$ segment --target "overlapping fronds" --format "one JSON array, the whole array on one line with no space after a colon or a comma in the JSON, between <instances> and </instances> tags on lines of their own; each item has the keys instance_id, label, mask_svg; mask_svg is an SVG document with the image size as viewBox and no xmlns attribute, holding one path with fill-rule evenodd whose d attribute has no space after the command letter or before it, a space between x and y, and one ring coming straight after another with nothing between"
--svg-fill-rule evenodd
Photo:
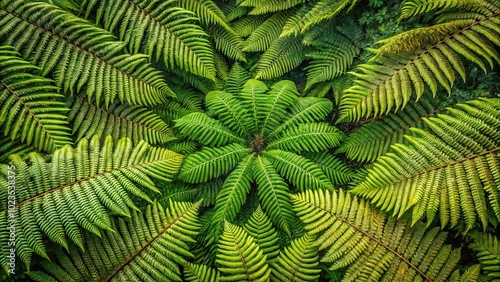
<instances>
[{"instance_id":1,"label":"overlapping fronds","mask_svg":"<svg viewBox=\"0 0 500 282\"><path fill-rule=\"evenodd\" d=\"M478 219L484 229L488 224L488 210L492 211L497 219L500 219L500 98L484 98L459 105L455 108L449 109L449 114L442 114L435 117L422 119L428 128L427 132L418 128L410 128L415 136L406 136L409 145L396 144L392 148L393 152L379 158L364 181L355 188L353 192L368 198L383 210L392 211L392 214L400 216L408 210L412 212L413 224L426 215L429 225L438 214L442 226L456 226L462 219L465 223L465 230L472 228Z\"/></svg>"},{"instance_id":2,"label":"overlapping fronds","mask_svg":"<svg viewBox=\"0 0 500 282\"><path fill-rule=\"evenodd\" d=\"M446 0L407 0L402 3L401 8L401 12L399 20L405 19L410 17L429 12L439 10L446 10L452 8L461 9L465 9L474 7L479 8L481 4L481 1L472 0L452 0L454 1Z\"/></svg>"},{"instance_id":3,"label":"overlapping fronds","mask_svg":"<svg viewBox=\"0 0 500 282\"><path fill-rule=\"evenodd\" d=\"M18 143L18 138L17 138L13 141L7 138L4 138L0 139L0 163L4 163L8 162L8 157L12 154L25 155L30 152L35 151L35 149L33 145L21 144Z\"/></svg>"},{"instance_id":4,"label":"overlapping fronds","mask_svg":"<svg viewBox=\"0 0 500 282\"><path fill-rule=\"evenodd\" d=\"M233 30L229 27L225 28L220 26L207 26L207 32L209 35L211 40L214 42L215 48L225 55L232 59L244 62L247 60L243 51L243 41L239 35Z\"/></svg>"},{"instance_id":5,"label":"overlapping fronds","mask_svg":"<svg viewBox=\"0 0 500 282\"><path fill-rule=\"evenodd\" d=\"M170 124L174 120L179 118L192 112L198 112L202 111L202 94L195 91L185 86L184 85L184 89L175 89L177 96L161 104L151 107L151 110L155 113L159 115L162 119Z\"/></svg>"},{"instance_id":6,"label":"overlapping fronds","mask_svg":"<svg viewBox=\"0 0 500 282\"><path fill-rule=\"evenodd\" d=\"M359 0L343 0L339 1L335 0L320 0L315 2L311 5L306 5L302 6L297 13L289 18L282 32L281 36L296 36L304 33L313 26L325 20L329 20L331 19L346 9L350 10Z\"/></svg>"},{"instance_id":7,"label":"overlapping fronds","mask_svg":"<svg viewBox=\"0 0 500 282\"><path fill-rule=\"evenodd\" d=\"M315 153L304 152L302 155L317 164L322 170L329 180L334 186L338 184L346 184L354 179L355 173L345 164L341 160L335 156L327 152Z\"/></svg>"},{"instance_id":8,"label":"overlapping fronds","mask_svg":"<svg viewBox=\"0 0 500 282\"><path fill-rule=\"evenodd\" d=\"M222 266L218 268L222 275L219 281L268 281L271 271L266 261L266 257L255 242L252 237L248 235L244 229L225 221L224 231L218 243L217 252L217 256L216 263Z\"/></svg>"},{"instance_id":9,"label":"overlapping fronds","mask_svg":"<svg viewBox=\"0 0 500 282\"><path fill-rule=\"evenodd\" d=\"M87 96L92 97L99 103L103 103L107 106L117 97L123 102L127 102L134 105L152 105L165 101L168 95L175 96L165 82L160 72L150 66L145 55L129 55L122 52L124 46L123 42L118 41L109 33L69 13L49 4L41 2L26 2L19 0L1 0L0 5L0 37L3 43L13 46L30 62L41 67L41 75L53 72L56 85L67 91L79 90L83 87Z\"/></svg>"},{"instance_id":10,"label":"overlapping fronds","mask_svg":"<svg viewBox=\"0 0 500 282\"><path fill-rule=\"evenodd\" d=\"M159 204L149 205L144 213L133 212L129 221L119 218L113 221L112 227L115 232L107 231L100 237L90 233L85 234L85 251L80 250L76 246L72 246L70 255L59 248L56 252L57 263L45 260L40 263L44 271L32 271L27 274L36 281L125 281L183 281L181 274L181 267L187 263L187 259L192 257L187 244L194 242L193 238L198 232L200 226L197 222L197 212L199 204L171 202L166 210Z\"/></svg>"},{"instance_id":11,"label":"overlapping fronds","mask_svg":"<svg viewBox=\"0 0 500 282\"><path fill-rule=\"evenodd\" d=\"M39 68L21 59L19 54L10 46L0 46L0 134L11 140L18 140L40 150L50 152L72 142L66 114L69 110L62 100L63 95L59 93L59 88L54 85L52 80L32 74L38 72Z\"/></svg>"},{"instance_id":12,"label":"overlapping fronds","mask_svg":"<svg viewBox=\"0 0 500 282\"><path fill-rule=\"evenodd\" d=\"M225 83L224 88L225 91L234 95L239 95L240 92L244 84L251 78L249 73L238 63L234 63L231 68L229 73L229 77Z\"/></svg>"},{"instance_id":13,"label":"overlapping fronds","mask_svg":"<svg viewBox=\"0 0 500 282\"><path fill-rule=\"evenodd\" d=\"M289 9L298 5L306 2L308 0L245 0L239 5L245 7L252 7L252 9L249 13L249 15L256 15L268 13L274 13L285 10Z\"/></svg>"},{"instance_id":14,"label":"overlapping fronds","mask_svg":"<svg viewBox=\"0 0 500 282\"><path fill-rule=\"evenodd\" d=\"M375 51L376 56L368 63L357 66L358 70L352 73L356 78L355 85L345 91L341 105L341 121L357 121L364 117L383 115L394 109L396 111L405 107L409 100L413 98L417 100L421 97L427 86L435 96L440 85L450 93L457 73L465 80L465 68L462 57L476 64L486 72L488 67L493 68L495 64L500 62L500 56L495 48L500 45L500 26L498 22L500 15L500 4L487 1L481 1L482 9L472 11L464 10L461 17L450 16L446 19L446 13L440 16L446 20L433 26L419 28L405 32L379 42L385 44Z\"/></svg>"},{"instance_id":15,"label":"overlapping fronds","mask_svg":"<svg viewBox=\"0 0 500 282\"><path fill-rule=\"evenodd\" d=\"M152 179L170 181L182 163L182 156L166 149L151 147L143 140L133 147L130 139L120 139L115 145L111 136L105 137L103 146L99 137L95 136L90 141L84 138L73 148L67 145L55 151L52 155L51 162L47 162L42 156L36 153L28 153L28 160L23 160L19 155L12 155L10 168L14 168L16 183L16 201L14 210L8 209L7 196L1 200L2 213L0 217L0 240L6 247L9 236L7 227L9 216L14 216L18 223L16 229L16 254L29 268L32 252L48 259L44 241L44 235L54 242L68 249L68 239L84 249L84 239L81 228L100 235L102 229L112 229L107 210L122 216L131 216L131 210L138 210L129 194L131 194L151 202L144 189L159 192ZM9 165L0 165L0 190L7 195ZM2 248L2 255L5 259L9 250ZM2 267L6 267L6 261L2 260Z\"/></svg>"},{"instance_id":16,"label":"overlapping fronds","mask_svg":"<svg viewBox=\"0 0 500 282\"><path fill-rule=\"evenodd\" d=\"M321 269L319 269L319 265L318 248L316 242L316 236L307 234L292 241L290 246L285 247L281 252L276 262L271 264L272 274L272 281L317 281L320 275Z\"/></svg>"},{"instance_id":17,"label":"overlapping fronds","mask_svg":"<svg viewBox=\"0 0 500 282\"><path fill-rule=\"evenodd\" d=\"M227 20L222 10L211 0L190 0L188 1L178 1L178 5L183 8L194 13L200 20L201 23L205 25L219 25L227 28Z\"/></svg>"},{"instance_id":18,"label":"overlapping fronds","mask_svg":"<svg viewBox=\"0 0 500 282\"><path fill-rule=\"evenodd\" d=\"M116 101L110 105L107 109L97 106L96 104L78 96L72 96L67 102L71 110L68 115L69 120L73 126L73 134L75 134L77 141L84 137L88 139L95 135L104 136L111 135L115 141L124 137L131 138L135 144L142 140L146 141L150 144L162 144L174 139L174 137L169 127L159 116L143 106L138 106L130 105Z\"/></svg>"},{"instance_id":19,"label":"overlapping fronds","mask_svg":"<svg viewBox=\"0 0 500 282\"><path fill-rule=\"evenodd\" d=\"M471 236L473 240L473 244L470 244L470 248L475 251L480 264L483 271L486 277L485 281L496 281L500 280L500 238L491 234L480 233L476 233Z\"/></svg>"},{"instance_id":20,"label":"overlapping fronds","mask_svg":"<svg viewBox=\"0 0 500 282\"><path fill-rule=\"evenodd\" d=\"M404 109L396 113L392 113L364 125L348 136L336 151L336 153L344 153L348 159L364 162L371 162L390 151L393 144L398 143L408 144L408 140L404 139L404 135L412 135L414 132L409 129L413 127L424 129L428 128L421 118L434 115L437 111L430 98L421 98L418 102L410 101Z\"/></svg>"},{"instance_id":21,"label":"overlapping fronds","mask_svg":"<svg viewBox=\"0 0 500 282\"><path fill-rule=\"evenodd\" d=\"M235 20L231 22L231 27L236 33L238 35L242 37L247 37L249 36L260 26L269 18L269 15L260 15L256 16L247 16L240 19ZM245 15L246 9L244 9L242 15ZM229 19L229 14L228 17Z\"/></svg>"},{"instance_id":22,"label":"overlapping fronds","mask_svg":"<svg viewBox=\"0 0 500 282\"><path fill-rule=\"evenodd\" d=\"M141 52L158 61L162 59L166 66L172 68L176 67L200 76L211 79L215 79L215 72L212 49L207 35L198 24L195 14L178 6L176 1L170 0L166 1L126 0L110 0L102 1L88 0L84 5L87 15L91 13L95 5L99 3L96 15L96 23L101 24L107 30L119 34L119 39L127 43L129 51L134 54ZM194 1L181 1L185 2L194 2L188 7L198 9L192 5L199 4ZM203 10L207 13L198 14L205 19L209 11ZM206 5L212 1L204 1ZM215 19L213 13L211 19Z\"/></svg>"},{"instance_id":23,"label":"overlapping fronds","mask_svg":"<svg viewBox=\"0 0 500 282\"><path fill-rule=\"evenodd\" d=\"M266 257L267 262L272 262L278 255L280 251L278 241L279 241L278 234L269 219L266 215L262 210L259 205L256 210L252 214L252 215L245 224L244 227L248 234L253 237L254 241L258 244L263 253Z\"/></svg>"},{"instance_id":24,"label":"overlapping fronds","mask_svg":"<svg viewBox=\"0 0 500 282\"><path fill-rule=\"evenodd\" d=\"M218 270L202 264L198 264L188 263L184 268L184 281L193 282L205 282L220 281L220 273Z\"/></svg>"},{"instance_id":25,"label":"overlapping fronds","mask_svg":"<svg viewBox=\"0 0 500 282\"><path fill-rule=\"evenodd\" d=\"M232 94L224 91L212 91L207 95L205 99L208 111L211 116L217 117L218 120L225 125L232 131L244 137L251 136L249 131L252 127L251 118L248 112Z\"/></svg>"},{"instance_id":26,"label":"overlapping fronds","mask_svg":"<svg viewBox=\"0 0 500 282\"><path fill-rule=\"evenodd\" d=\"M326 251L320 261L331 264L331 270L347 267L343 281L446 281L456 266L460 257L460 251L444 244L447 234L436 228L427 231L423 222L411 227L408 221L402 220L397 221L393 218L387 220L385 214L373 209L369 203L341 190L334 192L319 190L314 191L309 190L300 194L292 196L292 200L296 213L306 225L306 229L311 234L319 234L317 241L320 250Z\"/></svg>"},{"instance_id":27,"label":"overlapping fronds","mask_svg":"<svg viewBox=\"0 0 500 282\"><path fill-rule=\"evenodd\" d=\"M270 47L266 50L257 63L255 67L255 79L270 79L278 77L290 71L300 65L305 58L302 45L300 41L297 37L281 37L273 42Z\"/></svg>"},{"instance_id":28,"label":"overlapping fronds","mask_svg":"<svg viewBox=\"0 0 500 282\"><path fill-rule=\"evenodd\" d=\"M245 40L244 44L243 51L250 52L262 52L266 51L279 36L286 21L291 12L287 11L282 11L274 14L252 32L250 36Z\"/></svg>"},{"instance_id":29,"label":"overlapping fronds","mask_svg":"<svg viewBox=\"0 0 500 282\"><path fill-rule=\"evenodd\" d=\"M267 94L267 99L266 103L260 104L258 105L263 114L262 123L260 126L260 135L265 136L267 133L281 125L282 121L287 114L289 108L295 105L300 95L296 87L295 83L289 80L282 80L274 84L273 84Z\"/></svg>"}]
</instances>

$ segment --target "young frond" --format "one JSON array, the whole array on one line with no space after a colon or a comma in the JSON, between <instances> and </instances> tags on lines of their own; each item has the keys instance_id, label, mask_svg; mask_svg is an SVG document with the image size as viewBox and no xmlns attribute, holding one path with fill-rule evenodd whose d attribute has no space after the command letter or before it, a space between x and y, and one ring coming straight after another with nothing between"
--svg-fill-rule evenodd
<instances>
[{"instance_id":1,"label":"young frond","mask_svg":"<svg viewBox=\"0 0 500 282\"><path fill-rule=\"evenodd\" d=\"M411 227L408 221L402 220L397 221L393 218L387 220L386 215L373 208L369 203L343 191L309 190L300 194L292 196L292 201L297 214L305 224L309 234L318 234L317 245L320 250L326 250L320 261L331 264L331 270L348 267L342 280L347 281L446 281L457 265L460 258L460 251L444 244L447 234L436 228L427 231L423 222Z\"/></svg>"},{"instance_id":2,"label":"young frond","mask_svg":"<svg viewBox=\"0 0 500 282\"><path fill-rule=\"evenodd\" d=\"M265 255L259 247L243 228L229 223L225 221L224 232L218 242L217 253L217 258L216 262L220 265L219 270L222 275L219 281L252 281L259 282L268 281L271 270L268 266Z\"/></svg>"},{"instance_id":3,"label":"young frond","mask_svg":"<svg viewBox=\"0 0 500 282\"><path fill-rule=\"evenodd\" d=\"M56 252L56 261L41 261L41 266L44 271L32 271L27 274L36 281L111 281L117 280L140 281L182 281L180 268L193 256L189 251L188 244L194 242L193 237L197 235L200 226L197 222L197 212L199 204L171 202L166 210L159 204L150 204L142 214L134 210L129 221L120 218L113 220L112 231L107 231L100 237L93 234L85 233L85 251L72 246L70 255L59 248Z\"/></svg>"},{"instance_id":4,"label":"young frond","mask_svg":"<svg viewBox=\"0 0 500 282\"><path fill-rule=\"evenodd\" d=\"M101 229L111 230L112 226L107 210L119 215L131 217L131 210L139 210L129 196L130 193L151 203L150 197L142 190L146 189L159 193L152 178L170 182L182 163L182 156L167 149L151 147L143 140L133 147L131 140L124 138L115 143L111 136L106 137L102 146L99 139L96 135L91 140L83 139L73 148L67 145L52 153L51 162L47 162L42 156L36 153L29 153L27 161L16 155L10 156L11 164L15 168L17 201L14 212L7 209L7 198L1 200L2 214L0 218L0 241L6 244L9 237L7 226L9 213L13 212L16 219L21 223L16 230L16 255L29 267L33 252L48 259L43 235L68 250L68 239L72 241L80 248L85 248L81 228L101 236ZM8 165L0 165L0 182L2 191L7 193L8 174ZM7 258L7 253L1 255ZM2 252L9 251L2 248Z\"/></svg>"},{"instance_id":5,"label":"young frond","mask_svg":"<svg viewBox=\"0 0 500 282\"><path fill-rule=\"evenodd\" d=\"M53 81L31 73L38 73L38 68L20 58L18 53L10 46L0 46L0 135L5 136L12 141L18 140L27 145L31 145L38 150L51 152L68 144L72 144L71 134L66 115L69 109L62 100L63 95L59 94L59 88L53 85Z\"/></svg>"},{"instance_id":6,"label":"young frond","mask_svg":"<svg viewBox=\"0 0 500 282\"><path fill-rule=\"evenodd\" d=\"M27 2L19 0L1 0L0 5L0 37L3 43L13 46L27 59L32 63L41 67L41 75L53 72L56 85L69 92L78 91L83 88L88 96L107 106L113 102L117 96L122 102L127 102L134 105L153 105L165 101L167 96L175 96L165 82L161 72L151 67L147 61L147 56L139 54L135 55L129 55L122 52L124 46L123 42L116 41L114 36L90 23L56 7L42 2Z\"/></svg>"},{"instance_id":7,"label":"young frond","mask_svg":"<svg viewBox=\"0 0 500 282\"><path fill-rule=\"evenodd\" d=\"M166 66L170 68L179 68L191 73L210 79L215 79L215 72L212 49L206 33L196 24L198 20L193 13L178 6L176 1L162 1L156 0L152 1L140 0L107 0L100 1L96 14L96 23L102 25L107 31L119 33L119 39L124 41L128 45L128 49L133 55L141 52L158 61L162 59ZM83 8L86 12L87 16L91 13L97 1L87 1ZM197 8L193 5L187 5L191 8ZM196 2L194 1L181 1L185 2Z\"/></svg>"},{"instance_id":8,"label":"young frond","mask_svg":"<svg viewBox=\"0 0 500 282\"><path fill-rule=\"evenodd\" d=\"M492 210L496 218L500 220L500 129L500 98L485 98L459 105L453 109L449 109L449 113L423 119L428 129L411 128L414 136L406 136L409 145L397 144L392 147L393 153L380 157L372 168L364 181L351 191L367 198L383 210L392 211L393 215L401 216L407 211L411 209L413 224L425 216L430 224L437 215L443 228L448 225L456 226L462 219L465 223L465 231L471 229L478 219L484 229L489 223L488 209Z\"/></svg>"}]
</instances>

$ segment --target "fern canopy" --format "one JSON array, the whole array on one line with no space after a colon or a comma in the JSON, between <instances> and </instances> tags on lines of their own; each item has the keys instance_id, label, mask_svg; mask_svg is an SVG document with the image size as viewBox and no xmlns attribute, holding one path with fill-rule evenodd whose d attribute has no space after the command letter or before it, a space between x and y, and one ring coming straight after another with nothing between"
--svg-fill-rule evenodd
<instances>
[{"instance_id":1,"label":"fern canopy","mask_svg":"<svg viewBox=\"0 0 500 282\"><path fill-rule=\"evenodd\" d=\"M426 215L429 225L438 214L442 226L456 226L461 220L465 220L465 230L470 230L478 219L484 229L488 224L488 210L493 211L495 217L500 220L500 173L499 169L500 131L500 98L486 98L459 105L455 108L448 109L449 113L423 119L429 129L425 131L412 127L415 136L406 136L409 145L398 144L393 146L393 152L379 158L372 168L368 170L368 175L365 180L352 190L356 194L366 197L383 210L392 211L393 215L401 216L411 208L413 224Z\"/></svg>"},{"instance_id":2,"label":"fern canopy","mask_svg":"<svg viewBox=\"0 0 500 282\"><path fill-rule=\"evenodd\" d=\"M43 235L58 244L69 250L68 239L80 248L84 248L83 228L93 233L101 236L101 229L112 230L112 225L107 209L119 215L130 217L133 210L139 210L128 194L139 197L147 201L152 201L143 189L159 192L152 179L170 181L182 164L182 156L166 149L152 147L142 140L134 147L131 140L124 138L115 143L110 135L105 139L104 144L100 146L99 137L95 136L90 140L84 138L73 148L67 145L55 151L49 163L40 154L30 153L26 161L17 155L10 155L11 165L15 167L16 177L16 202L13 216L21 223L16 234L16 253L29 268L33 252L43 257L48 258ZM9 214L7 197L1 200L2 213L0 220L0 239L7 247ZM7 193L9 174L7 165L1 165L0 172L1 176L0 181L2 192ZM7 264L7 254L9 250L1 248L4 258L0 261L4 268Z\"/></svg>"},{"instance_id":3,"label":"fern canopy","mask_svg":"<svg viewBox=\"0 0 500 282\"><path fill-rule=\"evenodd\" d=\"M444 244L447 234L436 228L426 230L423 223L419 223L412 228L407 220L387 219L384 214L374 209L369 203L341 190L337 192L332 192L319 190L313 191L309 190L300 194L292 196L294 209L306 226L306 230L311 234L318 234L317 244L320 250L326 250L320 261L331 263L331 270L347 267L343 281L446 281L456 266L460 257L460 251Z\"/></svg>"},{"instance_id":4,"label":"fern canopy","mask_svg":"<svg viewBox=\"0 0 500 282\"><path fill-rule=\"evenodd\" d=\"M85 252L73 246L69 255L60 249L56 253L58 263L47 261L42 261L42 267L46 272L32 271L27 274L36 281L121 281L125 280L134 281L182 281L181 268L192 255L188 249L188 243L192 242L200 227L196 217L199 204L171 202L166 210L157 203L147 206L144 213L133 211L128 222L121 218L112 221L112 231L105 231L100 238L93 234L85 233Z\"/></svg>"}]
</instances>

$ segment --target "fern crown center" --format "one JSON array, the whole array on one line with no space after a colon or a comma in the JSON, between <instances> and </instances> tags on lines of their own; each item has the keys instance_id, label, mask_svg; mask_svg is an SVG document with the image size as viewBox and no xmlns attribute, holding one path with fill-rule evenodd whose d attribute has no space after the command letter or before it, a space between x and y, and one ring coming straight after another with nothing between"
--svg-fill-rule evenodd
<instances>
[{"instance_id":1,"label":"fern crown center","mask_svg":"<svg viewBox=\"0 0 500 282\"><path fill-rule=\"evenodd\" d=\"M259 134L255 134L251 142L250 143L250 147L256 155L261 155L262 151L264 150L266 146L266 142L264 138L260 135Z\"/></svg>"}]
</instances>

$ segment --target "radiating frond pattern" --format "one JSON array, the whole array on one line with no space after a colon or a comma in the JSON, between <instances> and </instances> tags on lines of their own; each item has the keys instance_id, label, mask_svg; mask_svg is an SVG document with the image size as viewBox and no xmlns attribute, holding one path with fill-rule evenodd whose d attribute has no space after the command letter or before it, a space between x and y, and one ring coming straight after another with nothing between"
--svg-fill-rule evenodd
<instances>
[{"instance_id":1,"label":"radiating frond pattern","mask_svg":"<svg viewBox=\"0 0 500 282\"><path fill-rule=\"evenodd\" d=\"M456 266L460 257L460 251L444 244L447 234L436 228L426 231L424 222L411 227L408 221L404 220L386 219L386 215L374 209L369 203L341 190L332 192L320 190L315 191L309 190L291 197L296 213L306 225L306 230L311 234L318 234L317 245L320 250L326 250L320 261L331 264L330 270L348 267L342 281L446 281Z\"/></svg>"},{"instance_id":2,"label":"radiating frond pattern","mask_svg":"<svg viewBox=\"0 0 500 282\"><path fill-rule=\"evenodd\" d=\"M83 139L73 148L67 145L53 152L50 163L39 154L30 152L26 161L17 155L10 156L11 165L16 169L16 201L14 215L19 222L16 238L16 254L29 267L33 252L43 257L48 258L44 240L44 236L68 250L70 240L80 248L84 248L84 240L81 229L85 229L99 235L102 229L112 230L112 226L107 210L119 215L130 217L132 211L138 209L129 195L131 194L150 202L152 201L143 189L159 192L152 179L170 181L182 163L182 156L166 149L151 147L144 140L133 146L131 140L125 138L115 142L109 135L101 146L99 137L95 136L91 140ZM0 218L0 237L6 247L9 236L7 227L8 219L7 198L1 199L2 214ZM8 174L8 165L1 165L0 170L1 175L0 180L2 192L7 193ZM2 249L4 256L8 250Z\"/></svg>"},{"instance_id":3,"label":"radiating frond pattern","mask_svg":"<svg viewBox=\"0 0 500 282\"><path fill-rule=\"evenodd\" d=\"M50 152L72 142L66 115L69 109L62 100L63 95L59 93L59 88L54 85L52 80L38 76L39 68L21 59L19 54L11 46L0 46L0 134L13 141L17 140L40 150Z\"/></svg>"},{"instance_id":4,"label":"radiating frond pattern","mask_svg":"<svg viewBox=\"0 0 500 282\"><path fill-rule=\"evenodd\" d=\"M43 261L41 266L46 272L32 271L27 274L36 281L143 281L183 281L181 274L181 268L192 255L189 251L188 244L194 242L192 238L196 235L200 227L196 217L199 204L176 202L171 202L165 210L160 204L149 205L143 213L133 212L129 221L120 218L113 221L112 228L115 232L109 231L104 232L101 237L89 233L85 233L85 253L73 245L69 254L60 249L56 252L57 262Z\"/></svg>"},{"instance_id":5,"label":"radiating frond pattern","mask_svg":"<svg viewBox=\"0 0 500 282\"><path fill-rule=\"evenodd\" d=\"M40 67L42 76L53 71L56 85L67 91L79 90L83 88L88 96L107 106L117 97L123 102L127 102L134 105L154 105L166 100L167 96L175 96L166 83L160 72L149 65L145 55L128 55L122 51L124 46L123 42L116 41L114 36L106 31L96 27L90 23L69 13L49 4L41 2L26 2L19 0L1 0L0 5L0 37L5 44L12 45L22 54L23 58Z\"/></svg>"},{"instance_id":6,"label":"radiating frond pattern","mask_svg":"<svg viewBox=\"0 0 500 282\"><path fill-rule=\"evenodd\" d=\"M410 209L414 223L425 216L429 223L438 215L442 227L455 226L461 221L465 222L465 230L472 228L478 219L484 229L488 224L488 209L492 210L496 218L500 220L500 161L499 157L500 147L500 98L485 98L458 105L456 108L447 109L449 113L422 119L428 128L427 132L418 128L411 128L415 136L406 136L409 145L396 144L392 148L393 152L379 158L364 181L355 188L353 192L369 199L383 210L391 211L393 215L401 216Z\"/></svg>"}]
</instances>

